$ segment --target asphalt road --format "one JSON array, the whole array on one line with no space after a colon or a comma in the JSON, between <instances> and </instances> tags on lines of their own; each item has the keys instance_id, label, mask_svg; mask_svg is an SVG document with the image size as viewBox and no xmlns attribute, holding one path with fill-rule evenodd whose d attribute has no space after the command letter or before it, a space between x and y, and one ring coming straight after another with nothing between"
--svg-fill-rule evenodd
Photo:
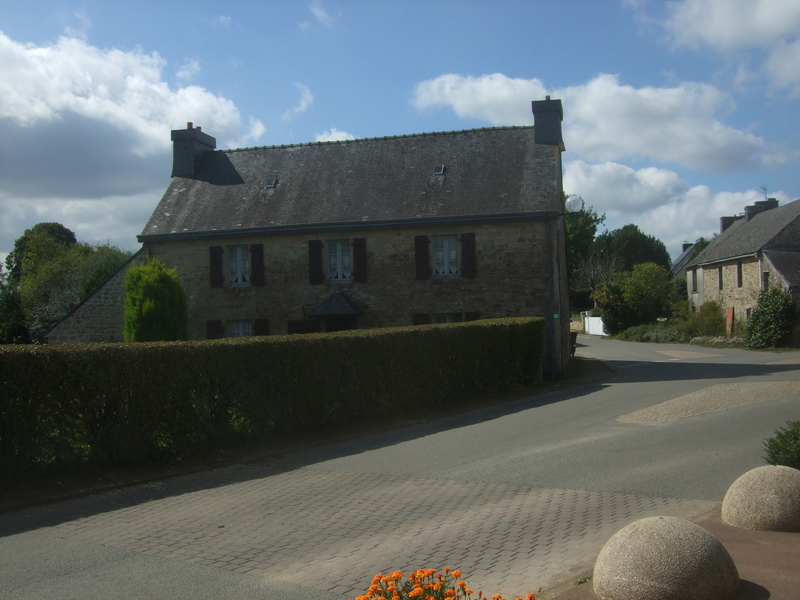
<instances>
[{"instance_id":1,"label":"asphalt road","mask_svg":"<svg viewBox=\"0 0 800 600\"><path fill-rule=\"evenodd\" d=\"M291 600L335 600L363 592L375 571L450 566L464 570L472 587L513 596L546 587L591 565L603 542L628 521L653 514L696 515L721 502L727 488L742 473L763 463L763 441L788 420L800 420L800 353L774 353L630 343L579 336L578 356L600 359L615 372L611 378L450 417L311 448L265 462L228 467L26 509L0 515L0 599L109 598L271 598Z\"/></svg>"}]
</instances>

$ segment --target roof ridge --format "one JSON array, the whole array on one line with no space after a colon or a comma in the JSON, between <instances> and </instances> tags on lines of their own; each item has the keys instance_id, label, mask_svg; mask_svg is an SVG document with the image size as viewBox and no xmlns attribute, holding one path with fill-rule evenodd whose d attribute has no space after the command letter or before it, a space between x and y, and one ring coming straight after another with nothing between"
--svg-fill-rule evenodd
<instances>
[{"instance_id":1,"label":"roof ridge","mask_svg":"<svg viewBox=\"0 0 800 600\"><path fill-rule=\"evenodd\" d=\"M284 148L292 148L336 144L346 144L370 141L398 139L407 139L411 138L463 134L482 131L494 131L524 129L533 129L534 125L510 125L508 126L497 126L448 131L428 132L359 138L340 140L306 142L291 144L284 144L268 146L258 146L224 149L217 150L220 152L233 153L254 150Z\"/></svg>"}]
</instances>

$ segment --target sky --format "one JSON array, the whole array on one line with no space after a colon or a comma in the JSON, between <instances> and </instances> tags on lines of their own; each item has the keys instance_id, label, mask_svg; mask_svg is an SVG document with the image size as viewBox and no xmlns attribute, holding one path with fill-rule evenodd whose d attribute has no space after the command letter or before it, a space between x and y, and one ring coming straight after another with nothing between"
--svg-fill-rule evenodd
<instances>
[{"instance_id":1,"label":"sky","mask_svg":"<svg viewBox=\"0 0 800 600\"><path fill-rule=\"evenodd\" d=\"M719 232L719 216L742 213L745 206L769 196L784 204L800 196L800 0L372 0L153 1L47 0L0 0L0 260L24 231L39 222L58 222L75 232L78 241L138 250L137 237L169 184L172 163L170 132L192 122L216 138L219 149L389 136L499 126L532 125L531 101L549 96L563 100L563 187L607 219L601 230L632 224L663 241L675 259L683 244Z\"/></svg>"}]
</instances>

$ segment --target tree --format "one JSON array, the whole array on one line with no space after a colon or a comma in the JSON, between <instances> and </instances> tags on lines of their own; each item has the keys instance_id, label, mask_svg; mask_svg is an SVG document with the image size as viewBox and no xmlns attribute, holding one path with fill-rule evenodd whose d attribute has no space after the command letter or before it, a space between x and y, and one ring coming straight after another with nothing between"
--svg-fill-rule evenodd
<instances>
[{"instance_id":1,"label":"tree","mask_svg":"<svg viewBox=\"0 0 800 600\"><path fill-rule=\"evenodd\" d=\"M16 240L13 249L6 258L6 267L8 271L8 280L12 285L16 285L22 277L24 268L23 264L24 256L36 239L41 240L43 236L48 238L58 245L67 246L77 243L75 235L71 230L58 223L46 222L37 224L26 230L21 237Z\"/></svg>"},{"instance_id":2,"label":"tree","mask_svg":"<svg viewBox=\"0 0 800 600\"><path fill-rule=\"evenodd\" d=\"M123 338L126 342L184 340L188 338L188 298L175 269L167 269L165 265L156 259L149 258L144 264L131 266L126 273L124 285L126 294L125 303Z\"/></svg>"},{"instance_id":3,"label":"tree","mask_svg":"<svg viewBox=\"0 0 800 600\"><path fill-rule=\"evenodd\" d=\"M3 272L2 264L0 267L0 344L30 343L30 337L24 321L21 300L17 288L7 282L7 273Z\"/></svg>"},{"instance_id":4,"label":"tree","mask_svg":"<svg viewBox=\"0 0 800 600\"><path fill-rule=\"evenodd\" d=\"M598 227L604 223L606 218L605 214L599 215L591 205L576 213L569 213L564 216L567 262L568 270L573 273L582 260L586 258L589 254L596 236ZM564 194L565 203L569 196Z\"/></svg>"},{"instance_id":5,"label":"tree","mask_svg":"<svg viewBox=\"0 0 800 600\"><path fill-rule=\"evenodd\" d=\"M38 340L56 322L82 301L129 258L130 253L109 245L92 246L82 243L62 246L48 237L37 234L31 238L22 262L23 275L18 285L26 324L33 340Z\"/></svg>"},{"instance_id":6,"label":"tree","mask_svg":"<svg viewBox=\"0 0 800 600\"><path fill-rule=\"evenodd\" d=\"M798 311L794 303L790 292L775 288L768 288L760 292L756 306L752 310L748 321L746 337L747 346L752 349L787 346L791 343L793 325L797 319Z\"/></svg>"},{"instance_id":7,"label":"tree","mask_svg":"<svg viewBox=\"0 0 800 600\"><path fill-rule=\"evenodd\" d=\"M710 239L702 236L698 237L693 245L691 257L692 260L698 256L701 252L707 248L710 244L717 236L716 232Z\"/></svg>"},{"instance_id":8,"label":"tree","mask_svg":"<svg viewBox=\"0 0 800 600\"><path fill-rule=\"evenodd\" d=\"M8 272L2 281L0 289L0 343L26 343L39 340L50 327L84 299L105 279L127 260L131 254L109 245L92 246L84 243L78 243L73 232L58 223L40 223L25 231L23 235L15 241L14 250L7 258Z\"/></svg>"},{"instance_id":9,"label":"tree","mask_svg":"<svg viewBox=\"0 0 800 600\"><path fill-rule=\"evenodd\" d=\"M668 269L671 265L671 260L665 245L655 237L646 235L634 224L630 224L610 232L606 232L597 237L593 246L593 250L602 254L615 256L622 264L624 271L631 271L635 265L650 262Z\"/></svg>"},{"instance_id":10,"label":"tree","mask_svg":"<svg viewBox=\"0 0 800 600\"><path fill-rule=\"evenodd\" d=\"M610 334L614 335L626 329L637 325L653 323L659 318L667 315L674 296L674 288L667 269L654 263L641 263L633 266L633 270L620 272L609 282L598 287L593 294L593 298L601 310L605 330Z\"/></svg>"}]
</instances>

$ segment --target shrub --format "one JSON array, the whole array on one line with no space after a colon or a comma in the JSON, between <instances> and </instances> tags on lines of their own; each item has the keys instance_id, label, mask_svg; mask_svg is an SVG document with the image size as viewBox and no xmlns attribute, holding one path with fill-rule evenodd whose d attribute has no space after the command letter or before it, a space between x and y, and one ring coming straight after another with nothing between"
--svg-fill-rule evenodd
<instances>
[{"instance_id":1,"label":"shrub","mask_svg":"<svg viewBox=\"0 0 800 600\"><path fill-rule=\"evenodd\" d=\"M166 268L164 264L155 259L148 259L144 264L133 266L127 271L124 284L126 294L125 303L123 337L125 342L141 342L186 340L188 336L188 300L185 291L175 270Z\"/></svg>"},{"instance_id":2,"label":"shrub","mask_svg":"<svg viewBox=\"0 0 800 600\"><path fill-rule=\"evenodd\" d=\"M397 570L388 576L379 574L374 577L371 585L365 594L357 597L356 600L409 600L417 598L428 600L469 600L474 592L468 587L466 582L460 579L462 573L457 570L452 570L445 568L443 573L437 573L435 569L421 569L410 573L407 581L402 581L403 572ZM488 600L480 590L474 600ZM535 594L531 593L526 596L526 600L536 600ZM492 600L503 600L500 595L494 595Z\"/></svg>"},{"instance_id":3,"label":"shrub","mask_svg":"<svg viewBox=\"0 0 800 600\"><path fill-rule=\"evenodd\" d=\"M780 428L775 431L775 436L767 439L764 444L767 453L764 458L768 464L775 465L780 465L800 469L800 421L787 421L787 428Z\"/></svg>"},{"instance_id":4,"label":"shrub","mask_svg":"<svg viewBox=\"0 0 800 600\"><path fill-rule=\"evenodd\" d=\"M757 304L752 310L748 324L746 336L748 347L753 349L786 346L791 343L792 328L797 317L797 309L789 292L775 288L771 288L760 292Z\"/></svg>"}]
</instances>

